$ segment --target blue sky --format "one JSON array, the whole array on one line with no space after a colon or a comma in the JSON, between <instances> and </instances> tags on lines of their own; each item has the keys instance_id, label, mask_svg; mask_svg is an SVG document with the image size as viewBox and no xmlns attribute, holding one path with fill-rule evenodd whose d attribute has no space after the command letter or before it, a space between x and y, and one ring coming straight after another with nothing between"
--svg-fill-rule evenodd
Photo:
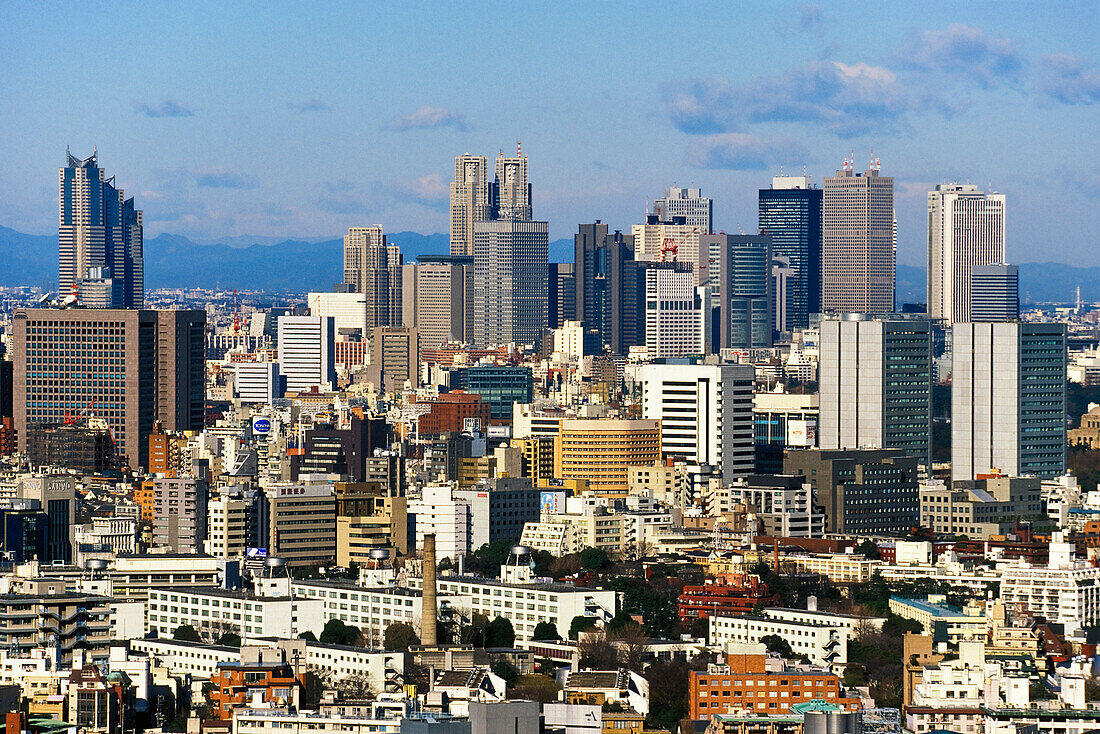
<instances>
[{"instance_id":1,"label":"blue sky","mask_svg":"<svg viewBox=\"0 0 1100 734\"><path fill-rule=\"evenodd\" d=\"M97 144L102 164L145 210L147 237L166 231L206 241L234 237L332 237L351 226L380 223L389 231L445 232L447 187L456 153L495 154L521 140L529 159L536 217L550 220L552 238L570 236L578 223L598 218L627 230L667 185L699 186L715 200L715 226L731 231L756 227L756 193L781 166L823 179L854 149L858 167L865 167L872 150L896 181L900 262L924 263L924 193L935 183L954 179L989 185L1008 195L1008 259L1018 262L1053 260L1093 265L1100 193L1096 139L1100 129L1100 2L1073 3L635 3L263 3L6 3L0 10L0 172L0 225L43 234L56 228L56 172L67 146L84 156Z\"/></svg>"}]
</instances>

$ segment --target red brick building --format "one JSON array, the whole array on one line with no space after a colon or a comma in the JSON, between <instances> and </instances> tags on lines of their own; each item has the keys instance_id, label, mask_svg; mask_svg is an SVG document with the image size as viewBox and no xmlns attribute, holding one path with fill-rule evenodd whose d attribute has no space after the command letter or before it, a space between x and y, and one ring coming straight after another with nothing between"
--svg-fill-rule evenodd
<instances>
[{"instance_id":1,"label":"red brick building","mask_svg":"<svg viewBox=\"0 0 1100 734\"><path fill-rule=\"evenodd\" d=\"M750 612L759 604L776 606L780 600L778 595L771 592L758 576L745 574L737 576L727 576L728 581L685 586L678 599L678 611L681 621L689 623L696 619L706 619L714 615L731 616L739 616Z\"/></svg>"},{"instance_id":2,"label":"red brick building","mask_svg":"<svg viewBox=\"0 0 1100 734\"><path fill-rule=\"evenodd\" d=\"M462 432L466 419L477 419L482 431L489 425L490 415L490 405L482 400L480 395L457 390L447 393L441 393L437 399L422 401L431 405L431 412L418 417L418 431L421 436L437 436L446 432Z\"/></svg>"}]
</instances>

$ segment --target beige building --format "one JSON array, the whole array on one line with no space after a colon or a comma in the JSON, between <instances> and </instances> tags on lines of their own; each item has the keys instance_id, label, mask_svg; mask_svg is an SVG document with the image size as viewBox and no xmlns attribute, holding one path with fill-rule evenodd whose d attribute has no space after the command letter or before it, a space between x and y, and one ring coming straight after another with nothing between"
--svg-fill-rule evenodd
<instances>
[{"instance_id":1,"label":"beige building","mask_svg":"<svg viewBox=\"0 0 1100 734\"><path fill-rule=\"evenodd\" d=\"M366 318L365 325L368 329L381 326L400 326L402 322L402 256L397 246L388 244L380 224L367 227L351 227L344 239L344 281L353 292L365 294Z\"/></svg>"},{"instance_id":2,"label":"beige building","mask_svg":"<svg viewBox=\"0 0 1100 734\"><path fill-rule=\"evenodd\" d=\"M889 313L895 310L895 251L896 239L894 217L893 177L881 177L876 161L868 171L861 173L854 172L854 162L847 160L843 169L824 181L823 193L822 310L828 312Z\"/></svg>"},{"instance_id":3,"label":"beige building","mask_svg":"<svg viewBox=\"0 0 1100 734\"><path fill-rule=\"evenodd\" d=\"M336 554L336 510L333 486L324 476L302 475L303 483L274 483L267 490L269 505L269 553L284 559L289 567L306 567L333 564Z\"/></svg>"},{"instance_id":4,"label":"beige building","mask_svg":"<svg viewBox=\"0 0 1100 734\"><path fill-rule=\"evenodd\" d=\"M939 534L964 535L972 539L987 540L994 536L1002 536L1012 531L1017 521L1025 519L1043 520L1041 481L1035 477L991 477L976 481L953 481L950 487L942 483L927 483L920 486L921 524Z\"/></svg>"},{"instance_id":5,"label":"beige building","mask_svg":"<svg viewBox=\"0 0 1100 734\"><path fill-rule=\"evenodd\" d=\"M371 355L368 370L369 380L375 383L383 392L399 392L404 389L406 383L410 383L414 389L419 385L420 345L418 329L411 327L377 327L371 330Z\"/></svg>"},{"instance_id":6,"label":"beige building","mask_svg":"<svg viewBox=\"0 0 1100 734\"><path fill-rule=\"evenodd\" d=\"M946 324L971 321L971 280L973 267L1004 263L1005 217L1005 195L981 192L974 184L939 184L927 195L928 239L928 316L944 320Z\"/></svg>"},{"instance_id":7,"label":"beige building","mask_svg":"<svg viewBox=\"0 0 1100 734\"><path fill-rule=\"evenodd\" d=\"M488 165L486 156L461 155L455 157L455 176L450 186L450 255L455 256L473 256L473 224L479 221L488 221L491 217L490 187L488 180Z\"/></svg>"},{"instance_id":8,"label":"beige building","mask_svg":"<svg viewBox=\"0 0 1100 734\"><path fill-rule=\"evenodd\" d=\"M206 554L219 558L235 558L244 556L247 548L247 517L250 503L224 495L212 500L208 503L208 514L207 537L204 543L204 550Z\"/></svg>"},{"instance_id":9,"label":"beige building","mask_svg":"<svg viewBox=\"0 0 1100 734\"><path fill-rule=\"evenodd\" d=\"M661 420L594 419L590 420L562 420L555 444L555 476L561 479L587 479L591 493L615 497L625 497L628 493L628 470L630 466L651 466L661 458Z\"/></svg>"},{"instance_id":10,"label":"beige building","mask_svg":"<svg viewBox=\"0 0 1100 734\"><path fill-rule=\"evenodd\" d=\"M336 564L346 567L352 563L364 564L370 561L369 552L376 548L386 548L401 554L408 553L407 522L407 502L405 497L387 495L379 483L346 483L340 482L335 484L336 512Z\"/></svg>"},{"instance_id":11,"label":"beige building","mask_svg":"<svg viewBox=\"0 0 1100 734\"><path fill-rule=\"evenodd\" d=\"M471 337L472 315L473 259L464 255L448 257L422 255L417 258L417 263L404 265L402 287L404 325L418 328L422 349L435 349L449 342L465 342Z\"/></svg>"}]
</instances>

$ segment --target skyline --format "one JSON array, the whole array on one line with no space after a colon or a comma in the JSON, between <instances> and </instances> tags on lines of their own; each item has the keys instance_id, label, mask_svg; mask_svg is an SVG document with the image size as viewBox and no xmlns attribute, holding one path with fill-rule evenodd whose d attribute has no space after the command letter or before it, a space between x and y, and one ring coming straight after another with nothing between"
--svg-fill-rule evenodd
<instances>
[{"instance_id":1,"label":"skyline","mask_svg":"<svg viewBox=\"0 0 1100 734\"><path fill-rule=\"evenodd\" d=\"M1078 141L1094 127L1100 77L1091 39L1100 25L1100 8L1082 2L1050 17L1026 4L968 7L965 19L951 6L852 9L805 5L702 8L684 21L692 32L675 36L653 11L566 4L550 15L524 8L445 8L430 27L414 11L384 9L377 15L386 32L364 33L376 19L355 6L321 15L283 4L256 11L201 4L171 9L55 7L2 9L11 52L5 64L10 111L0 123L10 170L22 173L4 178L0 224L39 235L56 229L56 173L66 144L80 157L98 148L102 163L145 213L147 240L165 231L206 242L240 238L332 238L354 226L381 224L386 231L448 232L447 197L455 155L512 153L518 138L529 157L535 219L549 220L551 241L571 236L579 223L600 219L625 232L669 185L698 187L715 202L715 229L755 231L757 194L783 166L791 174L806 168L819 187L854 148L857 171L865 169L872 152L897 183L900 264L925 265L925 196L937 182L968 181L1007 195L1006 259L1010 262L1055 261L1078 263L1091 252L1090 211L1100 191L1089 172L1098 163L1095 149ZM55 31L59 27L82 28L98 50L93 56ZM436 28L463 28L463 33L432 35ZM188 35L199 23L208 31L201 39ZM589 45L570 43L581 28Z\"/></svg>"}]
</instances>

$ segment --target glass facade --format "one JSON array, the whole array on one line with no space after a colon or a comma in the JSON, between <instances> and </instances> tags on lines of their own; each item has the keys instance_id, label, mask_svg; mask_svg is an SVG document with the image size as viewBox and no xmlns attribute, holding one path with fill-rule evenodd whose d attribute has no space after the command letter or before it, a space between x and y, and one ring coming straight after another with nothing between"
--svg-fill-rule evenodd
<instances>
[{"instance_id":1,"label":"glass facade","mask_svg":"<svg viewBox=\"0 0 1100 734\"><path fill-rule=\"evenodd\" d=\"M796 272L789 282L785 294L779 293L777 289L774 297L786 297L785 309L774 308L775 313L787 313L787 322L781 330L808 327L809 314L821 312L822 193L822 189L763 189L759 191L758 212L759 232L771 236L773 257L789 258L790 267Z\"/></svg>"}]
</instances>

